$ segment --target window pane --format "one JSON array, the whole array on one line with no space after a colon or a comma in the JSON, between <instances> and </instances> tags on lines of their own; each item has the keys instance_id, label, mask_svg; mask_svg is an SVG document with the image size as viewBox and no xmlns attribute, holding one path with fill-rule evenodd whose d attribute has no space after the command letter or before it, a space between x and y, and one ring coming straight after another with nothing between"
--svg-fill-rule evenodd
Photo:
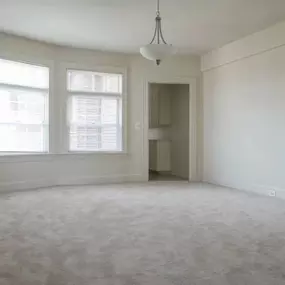
<instances>
[{"instance_id":1,"label":"window pane","mask_svg":"<svg viewBox=\"0 0 285 285\"><path fill-rule=\"evenodd\" d=\"M49 85L49 69L45 67L35 66L27 64L0 59L0 132L1 136L0 145L0 152L43 152L48 151L48 91L39 89L48 89ZM29 87L28 89L23 87Z\"/></svg>"},{"instance_id":2,"label":"window pane","mask_svg":"<svg viewBox=\"0 0 285 285\"><path fill-rule=\"evenodd\" d=\"M72 96L70 104L70 147L71 151L121 151L121 140L122 140L120 119L121 111L119 108L120 99L114 98L91 96Z\"/></svg>"},{"instance_id":3,"label":"window pane","mask_svg":"<svg viewBox=\"0 0 285 285\"><path fill-rule=\"evenodd\" d=\"M45 67L31 65L23 63L11 61L0 59L0 83L16 85L38 88L43 88L47 89L49 85L49 69Z\"/></svg>"},{"instance_id":4,"label":"window pane","mask_svg":"<svg viewBox=\"0 0 285 285\"><path fill-rule=\"evenodd\" d=\"M121 128L116 126L104 126L100 127L71 125L70 128L70 150L73 151L120 151L121 149L120 144L121 146L120 138Z\"/></svg>"},{"instance_id":5,"label":"window pane","mask_svg":"<svg viewBox=\"0 0 285 285\"><path fill-rule=\"evenodd\" d=\"M47 122L46 101L47 94L43 92L37 92L8 88L4 88L0 86L0 123L12 123L35 124L42 124Z\"/></svg>"},{"instance_id":6,"label":"window pane","mask_svg":"<svg viewBox=\"0 0 285 285\"><path fill-rule=\"evenodd\" d=\"M100 149L101 149L101 129L102 128L98 127L83 125L71 125L70 130L70 150L79 151L96 151Z\"/></svg>"},{"instance_id":7,"label":"window pane","mask_svg":"<svg viewBox=\"0 0 285 285\"><path fill-rule=\"evenodd\" d=\"M4 124L0 123L0 131L1 135L0 146L0 151L13 152L42 152L47 151L46 139L47 135L47 126L37 125L12 124Z\"/></svg>"},{"instance_id":8,"label":"window pane","mask_svg":"<svg viewBox=\"0 0 285 285\"><path fill-rule=\"evenodd\" d=\"M112 126L108 127L102 127L101 132L101 138L102 144L101 148L103 151L106 150L113 150L111 151L121 150L120 143L120 141L116 139L118 138L116 137L120 137L121 128L117 128Z\"/></svg>"},{"instance_id":9,"label":"window pane","mask_svg":"<svg viewBox=\"0 0 285 285\"><path fill-rule=\"evenodd\" d=\"M94 123L100 124L101 122L101 98L99 97L83 96L73 96L71 99L71 105L70 120L71 124L96 124Z\"/></svg>"},{"instance_id":10,"label":"window pane","mask_svg":"<svg viewBox=\"0 0 285 285\"><path fill-rule=\"evenodd\" d=\"M68 88L69 90L78 91L93 91L92 74L91 72L83 71L78 71L76 72L68 72Z\"/></svg>"},{"instance_id":11,"label":"window pane","mask_svg":"<svg viewBox=\"0 0 285 285\"><path fill-rule=\"evenodd\" d=\"M67 85L68 90L73 91L97 92L108 93L122 93L122 74L116 74L102 73L86 71L69 70L67 74L68 78Z\"/></svg>"},{"instance_id":12,"label":"window pane","mask_svg":"<svg viewBox=\"0 0 285 285\"><path fill-rule=\"evenodd\" d=\"M115 99L110 99L106 98L101 102L102 116L102 124L119 124L119 122L117 122L118 118L118 106L119 100Z\"/></svg>"}]
</instances>

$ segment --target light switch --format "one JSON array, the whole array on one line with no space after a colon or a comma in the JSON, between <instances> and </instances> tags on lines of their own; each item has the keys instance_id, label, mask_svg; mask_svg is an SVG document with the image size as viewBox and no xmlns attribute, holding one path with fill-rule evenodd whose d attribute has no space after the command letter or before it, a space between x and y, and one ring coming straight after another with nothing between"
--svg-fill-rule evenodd
<instances>
[{"instance_id":1,"label":"light switch","mask_svg":"<svg viewBox=\"0 0 285 285\"><path fill-rule=\"evenodd\" d=\"M141 128L141 123L140 122L136 122L135 125L135 130L140 130Z\"/></svg>"}]
</instances>

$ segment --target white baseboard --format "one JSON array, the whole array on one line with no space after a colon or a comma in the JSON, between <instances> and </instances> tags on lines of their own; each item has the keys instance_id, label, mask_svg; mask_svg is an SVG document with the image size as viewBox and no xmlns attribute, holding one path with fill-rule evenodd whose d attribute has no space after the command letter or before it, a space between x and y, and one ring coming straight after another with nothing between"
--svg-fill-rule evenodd
<instances>
[{"instance_id":1,"label":"white baseboard","mask_svg":"<svg viewBox=\"0 0 285 285\"><path fill-rule=\"evenodd\" d=\"M19 190L34 189L47 187L54 186L54 180L47 180L41 179L43 180L39 180L21 181L17 181L2 183L0 183L0 192L21 191Z\"/></svg>"},{"instance_id":2,"label":"white baseboard","mask_svg":"<svg viewBox=\"0 0 285 285\"><path fill-rule=\"evenodd\" d=\"M275 191L276 195L275 197L270 197L271 198L277 198L284 199L285 201L285 189L283 189L279 187L264 185L239 185L232 183L227 183L219 181L216 181L212 179L204 179L204 183L206 183L214 185L223 187L230 188L241 191L253 193L260 195L269 197L270 196L269 194L271 191Z\"/></svg>"},{"instance_id":3,"label":"white baseboard","mask_svg":"<svg viewBox=\"0 0 285 285\"><path fill-rule=\"evenodd\" d=\"M7 192L24 190L41 188L50 187L62 186L83 185L110 184L119 183L140 182L144 182L144 176L141 174L132 174L130 175L103 176L96 177L92 176L70 177L63 177L51 179L34 180L26 181L16 181L4 183L0 183L0 192Z\"/></svg>"},{"instance_id":4,"label":"white baseboard","mask_svg":"<svg viewBox=\"0 0 285 285\"><path fill-rule=\"evenodd\" d=\"M128 182L142 182L144 177L140 174L130 174L132 175L127 175L101 176L97 177L91 176L71 177L65 177L59 178L57 182L57 186L76 185L82 185L103 184L123 183Z\"/></svg>"}]
</instances>

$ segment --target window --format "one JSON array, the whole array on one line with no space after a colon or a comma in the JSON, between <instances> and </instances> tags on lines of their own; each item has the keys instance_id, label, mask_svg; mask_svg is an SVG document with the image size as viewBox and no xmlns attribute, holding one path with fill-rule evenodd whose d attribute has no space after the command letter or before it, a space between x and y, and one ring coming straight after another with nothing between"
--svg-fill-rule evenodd
<instances>
[{"instance_id":1,"label":"window","mask_svg":"<svg viewBox=\"0 0 285 285\"><path fill-rule=\"evenodd\" d=\"M19 152L23 153L28 152L48 152L48 105L49 83L49 69L46 67L36 66L28 64L0 59L0 133L1 137L0 142L0 152Z\"/></svg>"},{"instance_id":2,"label":"window","mask_svg":"<svg viewBox=\"0 0 285 285\"><path fill-rule=\"evenodd\" d=\"M67 70L67 88L69 96L68 105L69 147L69 151L81 151L85 152L108 151L122 151L122 112L123 78L123 74L115 74L74 70Z\"/></svg>"}]
</instances>

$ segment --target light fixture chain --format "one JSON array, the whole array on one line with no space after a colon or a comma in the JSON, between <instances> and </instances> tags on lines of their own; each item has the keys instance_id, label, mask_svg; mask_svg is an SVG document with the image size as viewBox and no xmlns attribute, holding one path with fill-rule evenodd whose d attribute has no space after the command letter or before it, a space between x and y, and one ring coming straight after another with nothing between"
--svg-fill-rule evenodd
<instances>
[{"instance_id":1,"label":"light fixture chain","mask_svg":"<svg viewBox=\"0 0 285 285\"><path fill-rule=\"evenodd\" d=\"M160 28L161 30L160 25L160 20L158 17L157 22L157 43L160 44Z\"/></svg>"},{"instance_id":2,"label":"light fixture chain","mask_svg":"<svg viewBox=\"0 0 285 285\"><path fill-rule=\"evenodd\" d=\"M161 15L160 14L160 0L157 0L157 16Z\"/></svg>"}]
</instances>

